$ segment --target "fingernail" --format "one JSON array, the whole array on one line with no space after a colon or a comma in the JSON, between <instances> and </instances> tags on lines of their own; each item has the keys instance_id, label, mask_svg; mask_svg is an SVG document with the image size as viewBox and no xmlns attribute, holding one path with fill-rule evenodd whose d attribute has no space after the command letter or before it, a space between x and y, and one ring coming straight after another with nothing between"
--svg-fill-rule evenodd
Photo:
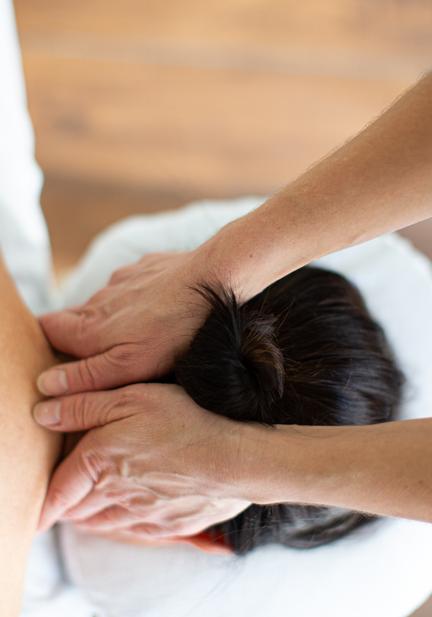
<instances>
[{"instance_id":1,"label":"fingernail","mask_svg":"<svg viewBox=\"0 0 432 617\"><path fill-rule=\"evenodd\" d=\"M40 392L49 396L55 396L66 393L68 389L68 385L66 372L61 369L52 369L41 374L37 381L37 386Z\"/></svg>"},{"instance_id":2,"label":"fingernail","mask_svg":"<svg viewBox=\"0 0 432 617\"><path fill-rule=\"evenodd\" d=\"M33 412L35 420L40 424L44 426L52 426L60 423L60 419L61 403L54 401L46 401L36 405Z\"/></svg>"}]
</instances>

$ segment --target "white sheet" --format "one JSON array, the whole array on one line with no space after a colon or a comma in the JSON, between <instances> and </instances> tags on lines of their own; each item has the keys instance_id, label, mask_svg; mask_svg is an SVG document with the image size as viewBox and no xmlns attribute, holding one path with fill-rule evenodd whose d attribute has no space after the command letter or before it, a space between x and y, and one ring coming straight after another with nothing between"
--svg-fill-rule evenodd
<instances>
[{"instance_id":1,"label":"white sheet","mask_svg":"<svg viewBox=\"0 0 432 617\"><path fill-rule=\"evenodd\" d=\"M62 530L63 548L70 577L99 608L105 617L181 617L284 616L288 614L298 617L366 617L406 617L426 599L432 590L432 525L400 520L385 520L363 529L334 544L303 552L274 546L257 550L243 559L205 554L186 546L151 548L134 547L87 536L67 526ZM432 277L429 262L415 251L407 242L396 236L388 236L323 259L319 263L348 275L360 287L372 312L383 324L409 382L402 417L413 418L428 415L432 409L432 324ZM137 259L146 252L173 249L180 250L195 247L226 222L259 205L260 199L249 198L228 203L203 202L181 211L155 216L133 218L113 228L97 239L87 256L65 287L64 304L75 304L85 300L107 281L113 269Z\"/></svg>"}]
</instances>

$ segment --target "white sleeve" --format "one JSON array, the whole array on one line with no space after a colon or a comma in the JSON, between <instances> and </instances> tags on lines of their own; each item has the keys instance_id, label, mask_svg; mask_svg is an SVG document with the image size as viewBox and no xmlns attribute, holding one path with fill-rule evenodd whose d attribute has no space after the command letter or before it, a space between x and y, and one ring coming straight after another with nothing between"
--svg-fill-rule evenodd
<instances>
[{"instance_id":1,"label":"white sleeve","mask_svg":"<svg viewBox=\"0 0 432 617\"><path fill-rule=\"evenodd\" d=\"M48 234L39 203L40 192L42 184L42 175L35 161L34 154L34 139L30 120L27 112L25 90L21 66L19 48L14 19L12 4L10 0L0 0L0 246L7 265L26 303L36 312L45 310L47 306L50 271L50 256Z\"/></svg>"}]
</instances>

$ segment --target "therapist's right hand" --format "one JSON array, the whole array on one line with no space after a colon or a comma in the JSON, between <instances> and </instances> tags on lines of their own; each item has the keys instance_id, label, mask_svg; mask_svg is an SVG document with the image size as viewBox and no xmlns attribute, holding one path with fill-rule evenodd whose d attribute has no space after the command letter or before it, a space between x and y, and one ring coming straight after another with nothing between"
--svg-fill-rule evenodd
<instances>
[{"instance_id":1,"label":"therapist's right hand","mask_svg":"<svg viewBox=\"0 0 432 617\"><path fill-rule=\"evenodd\" d=\"M183 351L206 316L208 308L204 300L193 288L212 277L204 269L209 266L197 251L179 253L169 252L148 254L138 262L115 272L107 286L98 292L84 305L45 315L39 320L47 337L54 348L76 358L76 361L54 367L39 376L38 387L44 395L53 396L111 388L132 383L154 379L165 374L172 368L176 355Z\"/></svg>"},{"instance_id":2,"label":"therapist's right hand","mask_svg":"<svg viewBox=\"0 0 432 617\"><path fill-rule=\"evenodd\" d=\"M114 534L127 532L132 537L151 540L195 535L214 524L233 517L251 504L247 499L238 497L240 491L237 481L239 458L242 452L245 424L235 422L202 409L178 385L160 384L139 384L112 391L108 397L105 392L78 394L42 402L35 407L34 415L37 422L49 429L62 432L89 431L55 471L50 483L40 522L40 529L45 530L59 520L73 521L94 532Z\"/></svg>"}]
</instances>

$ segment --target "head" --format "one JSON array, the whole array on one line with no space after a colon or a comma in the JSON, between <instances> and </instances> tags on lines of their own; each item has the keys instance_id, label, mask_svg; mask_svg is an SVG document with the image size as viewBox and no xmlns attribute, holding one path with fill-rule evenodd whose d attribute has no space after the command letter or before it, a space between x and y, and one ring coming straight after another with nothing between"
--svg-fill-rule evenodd
<instances>
[{"instance_id":1,"label":"head","mask_svg":"<svg viewBox=\"0 0 432 617\"><path fill-rule=\"evenodd\" d=\"M175 367L176 379L200 407L239 421L253 421L267 424L330 425L359 425L383 422L393 419L400 401L403 380L388 345L382 328L372 319L357 289L341 275L315 267L305 267L281 279L247 302L239 305L232 291L218 287L203 286L198 291L208 301L210 313L187 350L177 361ZM260 545L274 543L300 548L311 548L340 538L352 530L370 521L371 517L338 508L316 507L291 504L264 506L254 504L234 518L208 530L215 539L221 536L236 553L245 553Z\"/></svg>"}]
</instances>

